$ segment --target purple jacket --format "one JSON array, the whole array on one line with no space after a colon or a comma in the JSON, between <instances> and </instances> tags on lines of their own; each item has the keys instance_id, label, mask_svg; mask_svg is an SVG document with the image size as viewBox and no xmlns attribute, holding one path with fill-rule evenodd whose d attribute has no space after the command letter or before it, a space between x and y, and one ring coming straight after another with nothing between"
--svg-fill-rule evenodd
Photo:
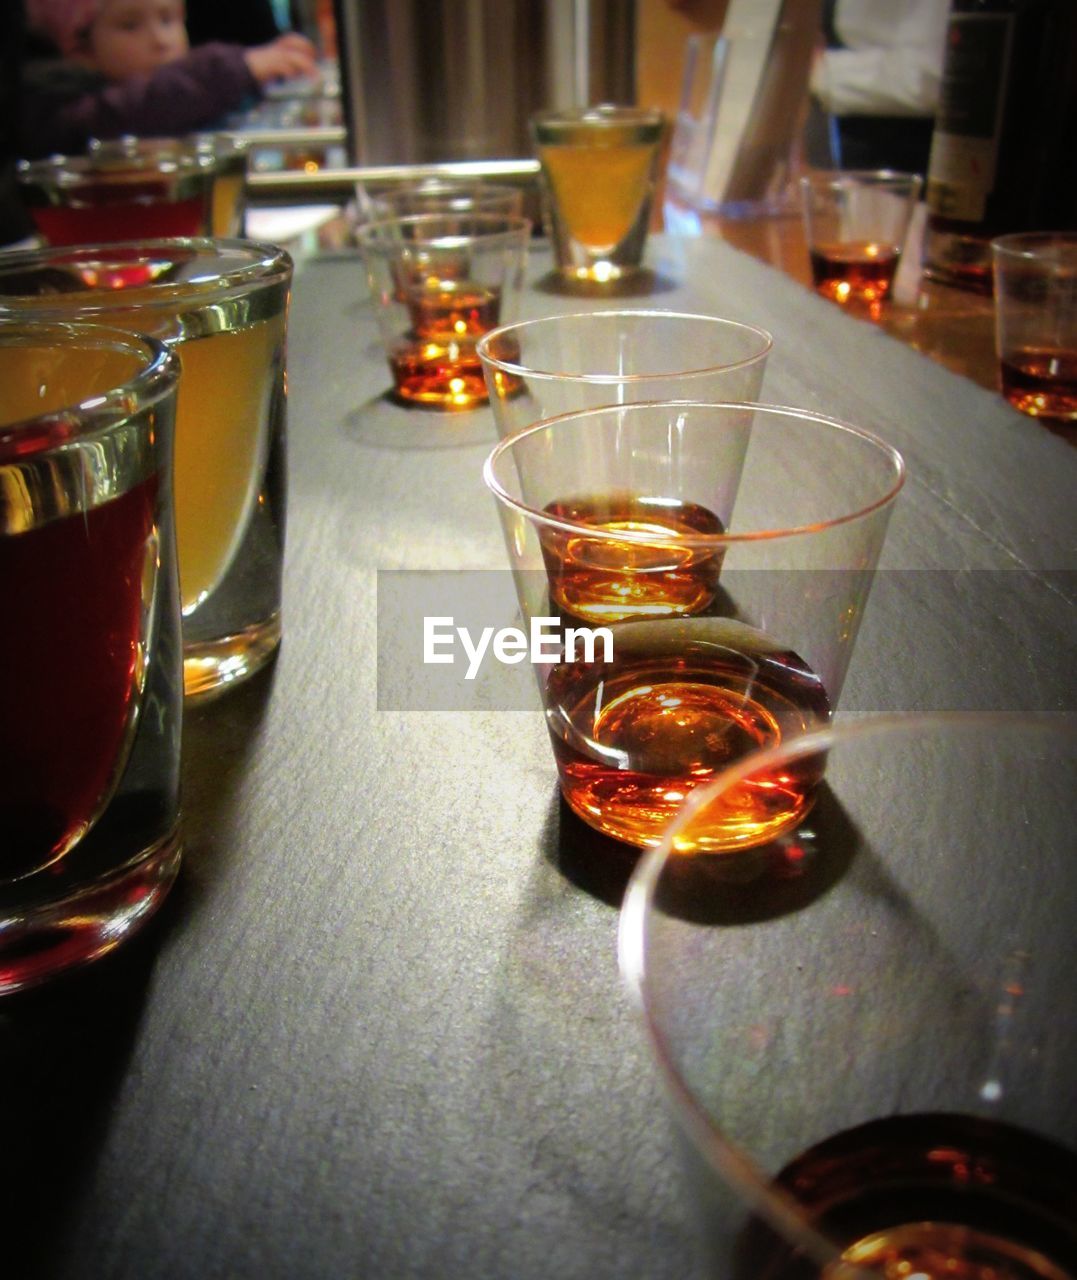
<instances>
[{"instance_id":1,"label":"purple jacket","mask_svg":"<svg viewBox=\"0 0 1077 1280\"><path fill-rule=\"evenodd\" d=\"M21 158L33 159L55 154L82 154L90 137L106 139L128 134L143 136L176 136L212 126L247 100L261 97L260 86L246 65L243 46L215 43L197 46L186 57L161 67L154 73L112 83L95 72L61 60L31 62L23 74L20 143Z\"/></svg>"}]
</instances>

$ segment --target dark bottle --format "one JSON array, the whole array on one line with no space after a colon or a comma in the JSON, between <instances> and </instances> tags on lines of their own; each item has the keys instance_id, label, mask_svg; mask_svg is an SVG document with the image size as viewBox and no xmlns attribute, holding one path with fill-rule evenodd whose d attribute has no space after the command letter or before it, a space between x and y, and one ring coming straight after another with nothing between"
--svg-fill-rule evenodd
<instances>
[{"instance_id":1,"label":"dark bottle","mask_svg":"<svg viewBox=\"0 0 1077 1280\"><path fill-rule=\"evenodd\" d=\"M929 165L926 198L929 214L924 256L926 274L934 280L983 292L991 292L990 239L996 235L1025 230L1059 230L1077 227L1077 0L953 0L947 35L940 100Z\"/></svg>"}]
</instances>

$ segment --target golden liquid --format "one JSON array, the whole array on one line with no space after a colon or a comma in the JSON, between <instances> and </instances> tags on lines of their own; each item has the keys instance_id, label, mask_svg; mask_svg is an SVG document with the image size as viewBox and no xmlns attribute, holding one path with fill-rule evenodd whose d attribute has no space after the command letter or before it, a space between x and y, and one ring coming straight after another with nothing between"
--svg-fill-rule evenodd
<instances>
[{"instance_id":1,"label":"golden liquid","mask_svg":"<svg viewBox=\"0 0 1077 1280\"><path fill-rule=\"evenodd\" d=\"M182 367L177 409L174 482L180 584L183 612L188 614L214 589L231 563L255 499L267 444L266 429L273 378L268 374L283 338L283 314L238 331L224 332L184 342L176 348Z\"/></svg>"},{"instance_id":2,"label":"golden liquid","mask_svg":"<svg viewBox=\"0 0 1077 1280\"><path fill-rule=\"evenodd\" d=\"M42 342L40 346L22 344L0 347L0 386L4 390L0 408L0 426L6 426L74 406L84 400L120 387L136 376L140 365L135 356L114 350L94 350L79 346L61 347Z\"/></svg>"},{"instance_id":3,"label":"golden liquid","mask_svg":"<svg viewBox=\"0 0 1077 1280\"><path fill-rule=\"evenodd\" d=\"M1039 1252L999 1236L963 1225L924 1222L900 1225L864 1238L844 1250L841 1260L823 1269L822 1280L852 1280L867 1273L876 1274L884 1280L1073 1280L1068 1274Z\"/></svg>"},{"instance_id":4,"label":"golden liquid","mask_svg":"<svg viewBox=\"0 0 1077 1280\"><path fill-rule=\"evenodd\" d=\"M611 252L631 231L648 191L655 148L655 143L607 145L562 145L539 147L539 156L552 191L553 198L572 239L594 252Z\"/></svg>"},{"instance_id":5,"label":"golden liquid","mask_svg":"<svg viewBox=\"0 0 1077 1280\"><path fill-rule=\"evenodd\" d=\"M245 183L245 174L242 172L234 174L223 174L215 177L212 188L211 213L212 234L216 237L235 237L241 234L240 204Z\"/></svg>"}]
</instances>

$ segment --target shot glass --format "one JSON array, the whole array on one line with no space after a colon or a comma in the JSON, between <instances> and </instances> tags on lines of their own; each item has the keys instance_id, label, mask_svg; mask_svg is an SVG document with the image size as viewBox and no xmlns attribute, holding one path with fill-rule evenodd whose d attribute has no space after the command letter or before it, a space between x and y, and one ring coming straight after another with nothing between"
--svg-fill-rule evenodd
<instances>
[{"instance_id":1,"label":"shot glass","mask_svg":"<svg viewBox=\"0 0 1077 1280\"><path fill-rule=\"evenodd\" d=\"M242 236L244 230L249 143L239 135L224 133L198 133L182 139L166 138L147 138L125 135L117 139L91 139L87 150L97 163L117 165L133 158L138 164L149 158L196 159L201 165L210 164L212 175L208 234L222 238Z\"/></svg>"},{"instance_id":2,"label":"shot glass","mask_svg":"<svg viewBox=\"0 0 1077 1280\"><path fill-rule=\"evenodd\" d=\"M877 318L882 304L890 298L894 279L908 233L910 222L923 184L919 175L882 170L818 172L800 178L804 227L814 287L824 297Z\"/></svg>"},{"instance_id":3,"label":"shot glass","mask_svg":"<svg viewBox=\"0 0 1077 1280\"><path fill-rule=\"evenodd\" d=\"M0 580L6 598L0 648L0 994L35 984L60 971L106 953L144 924L167 894L180 864L179 777L182 676L170 471L178 359L156 341L97 326L0 322Z\"/></svg>"},{"instance_id":4,"label":"shot glass","mask_svg":"<svg viewBox=\"0 0 1077 1280\"><path fill-rule=\"evenodd\" d=\"M645 310L626 310L554 316L501 327L481 339L478 346L497 426L502 436L563 413L604 405L679 398L703 402L757 400L773 340L765 330L712 316Z\"/></svg>"},{"instance_id":5,"label":"shot glass","mask_svg":"<svg viewBox=\"0 0 1077 1280\"><path fill-rule=\"evenodd\" d=\"M1002 236L992 241L995 287L996 342L1002 393L1018 410L1053 423L1077 423L1077 232L1040 232Z\"/></svg>"},{"instance_id":6,"label":"shot glass","mask_svg":"<svg viewBox=\"0 0 1077 1280\"><path fill-rule=\"evenodd\" d=\"M428 214L446 214L462 215L483 214L517 218L523 214L523 190L518 187L479 181L462 182L430 181L398 185L367 197L364 190L360 196L360 208L367 212L371 221Z\"/></svg>"},{"instance_id":7,"label":"shot glass","mask_svg":"<svg viewBox=\"0 0 1077 1280\"><path fill-rule=\"evenodd\" d=\"M639 860L623 903L619 943L621 967L684 1144L684 1190L696 1209L705 1273L737 1280L1062 1280L1077 1273L1077 1116L1073 1088L1077 1048L1077 995L1073 975L1077 882L1072 869L1077 806L1077 734L1072 716L950 715L875 718L836 725L744 759L690 797L655 849ZM743 791L825 756L827 777L814 813L778 845L754 878L733 878L721 859L681 856L713 806L722 810Z\"/></svg>"},{"instance_id":8,"label":"shot glass","mask_svg":"<svg viewBox=\"0 0 1077 1280\"><path fill-rule=\"evenodd\" d=\"M483 476L496 501L526 626L559 626L555 657L535 668L564 800L587 824L630 845L655 846L687 796L750 752L827 724L837 706L893 503L905 474L899 454L863 430L805 411L729 403L651 402L588 410L541 422L501 441L487 460ZM729 853L765 843L797 823L811 805L823 766L818 761L743 793L693 829L694 848Z\"/></svg>"},{"instance_id":9,"label":"shot glass","mask_svg":"<svg viewBox=\"0 0 1077 1280\"><path fill-rule=\"evenodd\" d=\"M398 401L440 410L470 409L487 401L487 392L476 346L478 339L501 323L513 320L522 287L531 225L527 219L495 215L435 213L374 222L360 228L357 235L366 266L369 287L377 304L379 324Z\"/></svg>"},{"instance_id":10,"label":"shot glass","mask_svg":"<svg viewBox=\"0 0 1077 1280\"><path fill-rule=\"evenodd\" d=\"M192 151L169 154L148 153L94 157L53 157L42 161L21 162L16 173L23 200L39 234L51 246L142 240L148 238L206 235L209 231L214 167L210 157Z\"/></svg>"},{"instance_id":11,"label":"shot glass","mask_svg":"<svg viewBox=\"0 0 1077 1280\"><path fill-rule=\"evenodd\" d=\"M96 321L156 336L178 352L182 372L178 394L175 451L175 506L183 619L184 681L187 695L209 694L250 676L272 658L281 637L281 584L285 523L285 337L292 262L281 249L249 242L191 239L0 254L0 315L29 321L60 320Z\"/></svg>"},{"instance_id":12,"label":"shot glass","mask_svg":"<svg viewBox=\"0 0 1077 1280\"><path fill-rule=\"evenodd\" d=\"M632 276L641 269L665 123L661 111L612 105L599 105L580 109L539 113L531 119L532 138L540 164L548 198L548 218L557 269L569 281L603 284Z\"/></svg>"}]
</instances>

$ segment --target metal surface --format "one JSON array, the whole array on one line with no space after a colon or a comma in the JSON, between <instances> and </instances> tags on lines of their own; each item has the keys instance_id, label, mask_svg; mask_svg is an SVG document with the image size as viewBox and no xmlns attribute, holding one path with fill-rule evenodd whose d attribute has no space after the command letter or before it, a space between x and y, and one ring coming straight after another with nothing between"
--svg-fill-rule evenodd
<instances>
[{"instance_id":1,"label":"metal surface","mask_svg":"<svg viewBox=\"0 0 1077 1280\"><path fill-rule=\"evenodd\" d=\"M344 200L353 197L357 183L373 189L436 179L456 179L479 178L530 186L538 182L539 166L537 160L495 160L415 165L372 165L318 170L313 172L287 171L249 174L247 184L249 195L259 202L297 204L325 198Z\"/></svg>"},{"instance_id":2,"label":"metal surface","mask_svg":"<svg viewBox=\"0 0 1077 1280\"><path fill-rule=\"evenodd\" d=\"M350 138L349 158L362 164L409 163L530 155L527 120L535 110L601 101L634 102L635 0L402 0L337 0L336 9L342 89Z\"/></svg>"}]
</instances>

